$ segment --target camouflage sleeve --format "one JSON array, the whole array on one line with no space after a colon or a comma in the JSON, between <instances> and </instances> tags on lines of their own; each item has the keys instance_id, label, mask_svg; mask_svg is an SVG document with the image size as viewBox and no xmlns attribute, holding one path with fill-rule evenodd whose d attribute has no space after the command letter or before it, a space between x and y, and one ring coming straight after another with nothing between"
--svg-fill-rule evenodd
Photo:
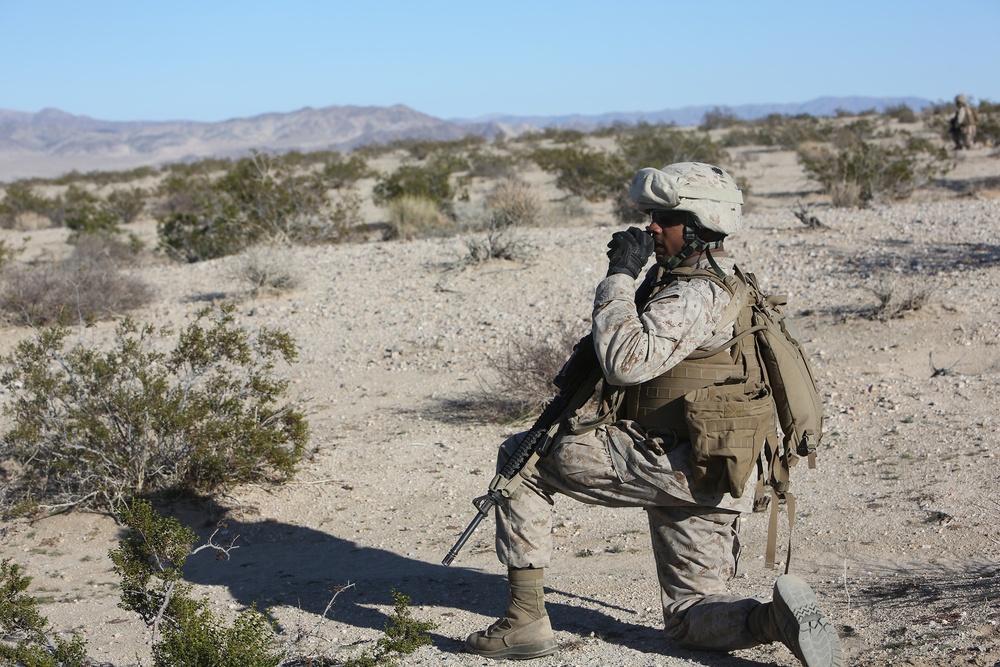
<instances>
[{"instance_id":1,"label":"camouflage sleeve","mask_svg":"<svg viewBox=\"0 0 1000 667\"><path fill-rule=\"evenodd\" d=\"M637 310L634 298L634 282L625 275L617 274L604 279L597 288L592 319L592 329L596 352L606 379L611 383L620 386L636 385L658 376L681 361L699 347L711 347L730 338L732 327L714 337L713 329L721 320L724 309L729 302L729 295L721 288L706 280L680 281L657 294L640 314Z\"/></svg>"}]
</instances>

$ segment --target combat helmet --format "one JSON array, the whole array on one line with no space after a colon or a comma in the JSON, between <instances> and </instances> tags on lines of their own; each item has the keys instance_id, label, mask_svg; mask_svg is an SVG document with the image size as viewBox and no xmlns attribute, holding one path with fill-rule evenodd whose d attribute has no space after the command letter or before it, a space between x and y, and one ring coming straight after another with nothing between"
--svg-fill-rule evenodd
<instances>
[{"instance_id":1,"label":"combat helmet","mask_svg":"<svg viewBox=\"0 0 1000 667\"><path fill-rule=\"evenodd\" d=\"M955 104L959 106L967 106L968 102L967 97L963 94L958 94L955 98Z\"/></svg>"},{"instance_id":2,"label":"combat helmet","mask_svg":"<svg viewBox=\"0 0 1000 667\"><path fill-rule=\"evenodd\" d=\"M659 262L669 268L674 268L690 255L719 247L723 240L708 241L698 236L698 229L703 229L727 236L742 230L742 194L733 178L719 167L699 162L682 162L667 165L660 169L646 168L639 170L632 180L629 197L639 210L646 213L662 210L684 211L691 214L685 217L685 247L678 255Z\"/></svg>"}]
</instances>

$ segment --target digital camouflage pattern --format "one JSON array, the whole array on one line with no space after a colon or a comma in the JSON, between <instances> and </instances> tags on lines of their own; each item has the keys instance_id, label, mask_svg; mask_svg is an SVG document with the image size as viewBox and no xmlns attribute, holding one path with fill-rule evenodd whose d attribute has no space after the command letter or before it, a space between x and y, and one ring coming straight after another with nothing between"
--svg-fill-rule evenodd
<instances>
[{"instance_id":1,"label":"digital camouflage pattern","mask_svg":"<svg viewBox=\"0 0 1000 667\"><path fill-rule=\"evenodd\" d=\"M552 507L554 495L561 494L585 503L617 507L641 507L647 510L661 591L666 634L684 645L715 649L733 649L762 643L749 632L746 618L761 601L737 598L726 593L726 583L735 575L739 550L738 529L739 513L751 511L752 493L736 499L728 494L709 493L692 486L688 443L661 453L647 443L645 433L635 422L623 420L579 434L565 433L557 438L550 452L531 469L523 471L524 480L509 500L497 506L497 553L501 562L512 568L548 568L552 553ZM727 292L709 281L684 281L670 285L652 298L640 317L636 310L632 280L619 274L606 278L597 289L593 318L593 333L600 363L609 382L623 385L637 384L656 377L700 347L708 349L729 339L733 327L712 333L730 299ZM503 443L498 456L498 470L518 445L521 433ZM725 272L733 272L733 260L723 256L716 259Z\"/></svg>"},{"instance_id":2,"label":"digital camouflage pattern","mask_svg":"<svg viewBox=\"0 0 1000 667\"><path fill-rule=\"evenodd\" d=\"M975 142L977 119L977 114L964 95L958 95L955 100L956 111L950 122L950 135L957 149L971 149Z\"/></svg>"}]
</instances>

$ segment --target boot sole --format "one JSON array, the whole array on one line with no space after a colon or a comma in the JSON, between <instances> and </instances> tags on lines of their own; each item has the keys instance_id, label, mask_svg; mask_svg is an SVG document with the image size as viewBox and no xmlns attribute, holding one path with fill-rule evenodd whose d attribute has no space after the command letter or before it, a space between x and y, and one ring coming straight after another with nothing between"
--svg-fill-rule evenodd
<instances>
[{"instance_id":1,"label":"boot sole","mask_svg":"<svg viewBox=\"0 0 1000 667\"><path fill-rule=\"evenodd\" d=\"M558 645L555 638L529 644L510 646L491 651L478 649L471 646L468 641L465 644L465 650L471 653L490 658L523 659L530 659L547 656L555 653L558 649Z\"/></svg>"},{"instance_id":2,"label":"boot sole","mask_svg":"<svg viewBox=\"0 0 1000 667\"><path fill-rule=\"evenodd\" d=\"M797 630L787 633L788 622L781 628L794 648L793 652L806 667L843 667L843 659L839 636L832 623L820 610L812 590L805 581L793 575L785 575L777 579L774 602L784 619L794 618Z\"/></svg>"}]
</instances>

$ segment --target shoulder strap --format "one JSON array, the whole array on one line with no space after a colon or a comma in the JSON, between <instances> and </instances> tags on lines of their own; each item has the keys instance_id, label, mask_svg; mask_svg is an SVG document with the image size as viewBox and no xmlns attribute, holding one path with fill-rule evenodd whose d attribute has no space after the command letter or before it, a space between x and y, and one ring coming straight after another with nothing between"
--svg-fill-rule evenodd
<instances>
[{"instance_id":1,"label":"shoulder strap","mask_svg":"<svg viewBox=\"0 0 1000 667\"><path fill-rule=\"evenodd\" d=\"M679 267L670 272L679 280L706 279L725 289L730 296L730 301L724 310L722 318L713 331L713 335L718 333L736 321L741 311L747 304L749 289L746 282L742 277L742 272L738 272L736 276L728 276L720 277L716 272L706 269L699 269L688 267ZM723 346L728 347L732 342Z\"/></svg>"}]
</instances>

